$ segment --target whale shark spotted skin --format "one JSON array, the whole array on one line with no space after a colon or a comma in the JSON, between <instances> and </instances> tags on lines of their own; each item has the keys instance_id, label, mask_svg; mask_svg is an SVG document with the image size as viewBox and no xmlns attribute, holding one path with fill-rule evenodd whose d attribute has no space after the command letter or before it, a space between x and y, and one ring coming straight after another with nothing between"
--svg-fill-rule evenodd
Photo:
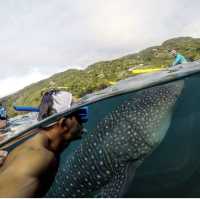
<instances>
[{"instance_id":1,"label":"whale shark spotted skin","mask_svg":"<svg viewBox=\"0 0 200 199\"><path fill-rule=\"evenodd\" d=\"M66 161L63 165L60 166L51 187L46 195L48 197L86 197L90 196L103 197L123 197L123 194L126 189L129 177L134 175L135 171L140 164L144 161L145 157L149 156L152 152L160 143L163 139L170 125L176 101L177 101L184 87L184 80L177 81L162 85L157 86L136 92L130 98L126 100L114 110L105 116L97 125L94 131L86 135L83 139L80 145Z\"/></svg>"}]
</instances>

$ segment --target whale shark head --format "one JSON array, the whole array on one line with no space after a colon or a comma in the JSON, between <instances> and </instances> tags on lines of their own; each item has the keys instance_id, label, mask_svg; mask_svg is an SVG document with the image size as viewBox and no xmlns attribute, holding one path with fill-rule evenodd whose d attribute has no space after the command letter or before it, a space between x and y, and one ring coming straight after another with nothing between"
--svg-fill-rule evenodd
<instances>
[{"instance_id":1,"label":"whale shark head","mask_svg":"<svg viewBox=\"0 0 200 199\"><path fill-rule=\"evenodd\" d=\"M70 157L62 157L61 163L54 181L46 196L49 197L86 197L90 196L103 197L122 197L130 181L131 180L140 164L145 160L162 141L166 134L171 122L175 105L184 87L184 80L180 80L138 91L134 93L121 104L99 121L95 129L86 135L80 144Z\"/></svg>"}]
</instances>

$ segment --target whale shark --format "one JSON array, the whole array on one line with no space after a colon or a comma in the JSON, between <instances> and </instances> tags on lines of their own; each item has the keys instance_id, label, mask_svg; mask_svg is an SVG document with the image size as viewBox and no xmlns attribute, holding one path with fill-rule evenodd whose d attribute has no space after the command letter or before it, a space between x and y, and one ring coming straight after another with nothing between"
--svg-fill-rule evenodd
<instances>
[{"instance_id":1,"label":"whale shark","mask_svg":"<svg viewBox=\"0 0 200 199\"><path fill-rule=\"evenodd\" d=\"M64 158L63 163L59 167L53 183L44 197L88 197L92 196L97 197L123 197L129 184L133 179L137 169L152 152L157 148L164 138L167 132L171 122L176 103L180 96L184 87L184 80L179 80L134 92L125 100L97 123L96 127L83 138L80 145L74 150L70 157Z\"/></svg>"}]
</instances>

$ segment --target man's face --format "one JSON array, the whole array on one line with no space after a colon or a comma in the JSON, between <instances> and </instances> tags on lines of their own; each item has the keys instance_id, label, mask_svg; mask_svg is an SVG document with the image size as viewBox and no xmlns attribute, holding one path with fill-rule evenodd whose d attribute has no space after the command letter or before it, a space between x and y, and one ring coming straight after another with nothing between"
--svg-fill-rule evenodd
<instances>
[{"instance_id":1,"label":"man's face","mask_svg":"<svg viewBox=\"0 0 200 199\"><path fill-rule=\"evenodd\" d=\"M73 140L80 138L82 133L82 125L77 121L76 117L72 116L70 117L61 119L52 126L51 127L47 127L45 131L46 131L46 134L51 141L51 149L55 151L60 148L63 144L68 143Z\"/></svg>"},{"instance_id":2,"label":"man's face","mask_svg":"<svg viewBox=\"0 0 200 199\"><path fill-rule=\"evenodd\" d=\"M66 126L68 130L67 131L64 135L63 133L65 140L71 140L76 139L76 138L81 136L82 128L83 128L81 124L77 121L76 117L72 116L74 117L72 117L65 119L64 123L62 124Z\"/></svg>"},{"instance_id":3,"label":"man's face","mask_svg":"<svg viewBox=\"0 0 200 199\"><path fill-rule=\"evenodd\" d=\"M171 56L176 57L177 52L174 50L173 49L170 53Z\"/></svg>"}]
</instances>

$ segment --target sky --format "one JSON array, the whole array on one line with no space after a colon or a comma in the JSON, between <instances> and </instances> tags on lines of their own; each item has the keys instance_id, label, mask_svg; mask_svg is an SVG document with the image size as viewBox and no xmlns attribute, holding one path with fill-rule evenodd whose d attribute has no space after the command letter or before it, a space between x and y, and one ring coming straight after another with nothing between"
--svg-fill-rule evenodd
<instances>
[{"instance_id":1,"label":"sky","mask_svg":"<svg viewBox=\"0 0 200 199\"><path fill-rule=\"evenodd\" d=\"M83 69L89 65L99 61L112 59L136 52L148 47L155 45L159 45L166 40L174 37L185 36L190 36L200 38L200 11L200 0L96 0L5 0L0 0L0 97L10 94L30 84L70 68L76 68Z\"/></svg>"}]
</instances>

